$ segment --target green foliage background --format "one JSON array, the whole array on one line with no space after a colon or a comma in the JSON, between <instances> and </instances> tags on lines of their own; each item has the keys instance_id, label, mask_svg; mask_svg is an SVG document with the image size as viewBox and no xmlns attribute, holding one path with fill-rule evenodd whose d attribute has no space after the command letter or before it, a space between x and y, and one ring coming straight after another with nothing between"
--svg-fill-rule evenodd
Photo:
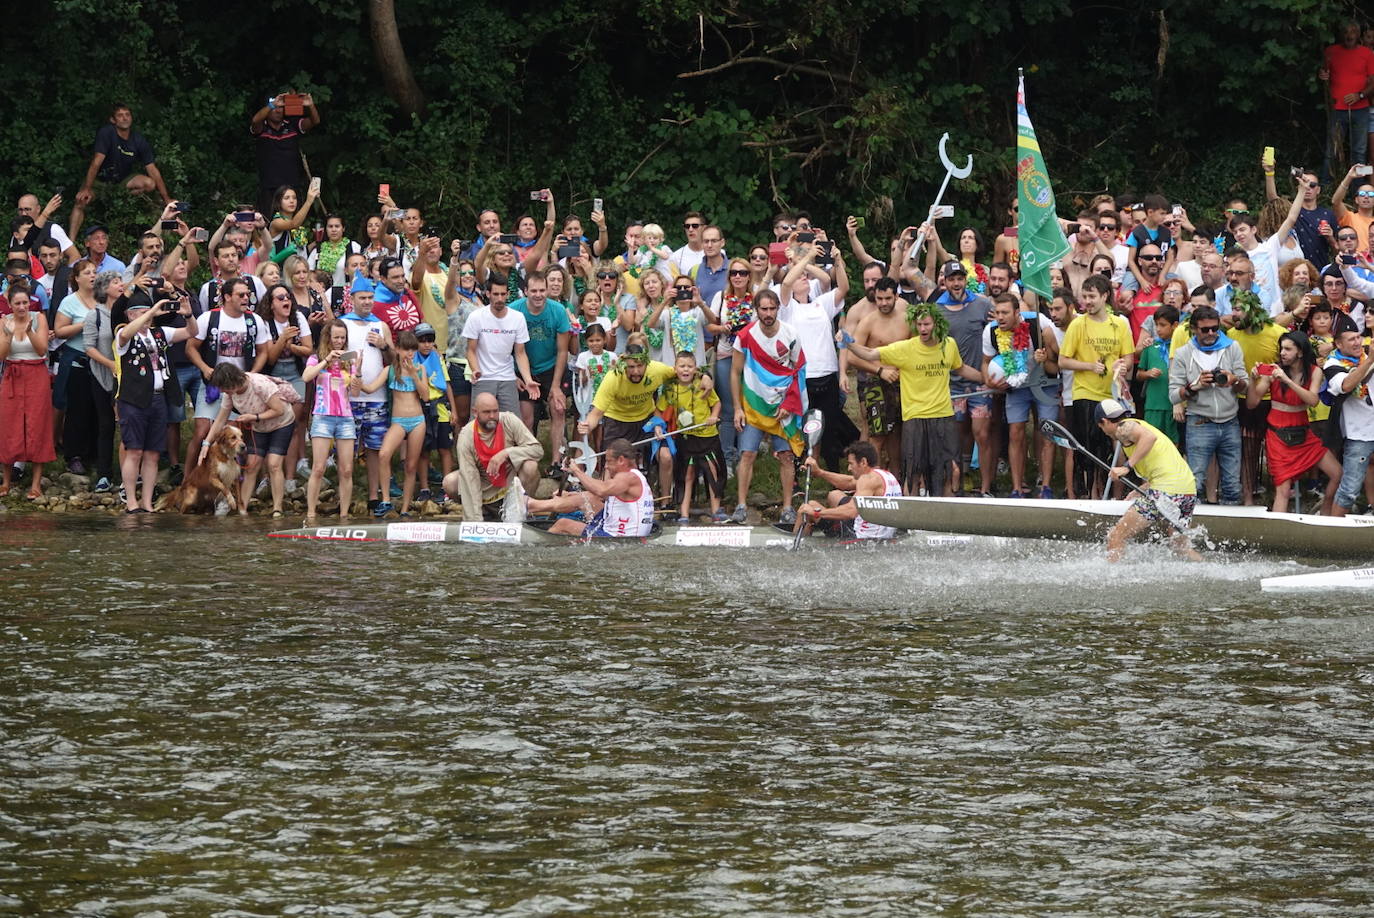
<instances>
[{"instance_id":1,"label":"green foliage background","mask_svg":"<svg viewBox=\"0 0 1374 918\"><path fill-rule=\"evenodd\" d=\"M130 102L175 195L193 202L193 222L206 224L256 187L247 122L269 93L288 86L315 93L326 124L304 144L313 173L324 177L326 205L346 215L350 232L371 208L376 182L389 181L399 203L421 202L444 235L470 236L477 211L495 205L507 219L526 210L529 188L554 187L561 209L586 213L592 196L605 197L613 236L626 216L654 217L674 236L681 211L700 208L738 241L764 238L771 214L781 206L804 208L835 229L849 212L867 214L871 242L924 212L942 175L935 144L949 130L953 157L974 154L974 173L949 196L962 222L997 228L1012 194L1016 68L1026 68L1028 103L1064 213L1096 192L1159 191L1188 204L1194 219L1216 216L1228 195L1259 197L1259 148L1277 146L1280 164L1318 162L1324 113L1315 64L1349 5L1311 0L1261 0L1143 5L1029 0L981 4L944 0L858 0L840 5L748 0L706 5L679 0L458 4L413 0L397 4L401 36L428 104L423 116L404 116L388 96L376 67L363 0L270 0L249 6L165 0L42 0L12 10L0 41L8 66L8 116L0 121L4 194L77 190L93 136L114 98ZM93 216L132 231L154 214L107 196Z\"/></svg>"}]
</instances>

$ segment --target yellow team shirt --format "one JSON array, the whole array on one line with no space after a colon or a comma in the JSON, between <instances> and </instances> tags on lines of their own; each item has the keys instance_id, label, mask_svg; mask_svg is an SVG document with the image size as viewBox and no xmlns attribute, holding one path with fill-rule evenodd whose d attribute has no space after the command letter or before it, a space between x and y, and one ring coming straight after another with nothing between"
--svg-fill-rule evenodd
<instances>
[{"instance_id":1,"label":"yellow team shirt","mask_svg":"<svg viewBox=\"0 0 1374 918\"><path fill-rule=\"evenodd\" d=\"M657 361L648 361L643 380L639 383L633 383L621 366L608 373L596 391L593 404L607 417L625 423L644 420L653 412L655 391L665 382L675 377L675 369Z\"/></svg>"},{"instance_id":2,"label":"yellow team shirt","mask_svg":"<svg viewBox=\"0 0 1374 918\"><path fill-rule=\"evenodd\" d=\"M924 345L918 336L878 348L879 361L883 364L896 367L900 374L900 388L903 420L928 419L948 417L954 414L950 392L950 372L963 366L957 344L949 337L931 346Z\"/></svg>"},{"instance_id":3,"label":"yellow team shirt","mask_svg":"<svg viewBox=\"0 0 1374 918\"><path fill-rule=\"evenodd\" d=\"M437 345L441 348L447 347L449 318L444 303L443 293L447 280L446 271L432 272L425 271L422 284L417 292L423 321L435 328Z\"/></svg>"},{"instance_id":4,"label":"yellow team shirt","mask_svg":"<svg viewBox=\"0 0 1374 918\"><path fill-rule=\"evenodd\" d=\"M1289 329L1272 323L1254 332L1246 332L1235 328L1227 329L1224 333L1240 346L1246 371L1253 379L1255 366L1260 363L1276 363L1278 359L1279 340ZM1270 400L1270 394L1266 393L1263 397L1264 402Z\"/></svg>"},{"instance_id":5,"label":"yellow team shirt","mask_svg":"<svg viewBox=\"0 0 1374 918\"><path fill-rule=\"evenodd\" d=\"M1060 355L1088 363L1101 361L1108 371L1102 375L1082 370L1073 371L1072 398L1099 401L1111 398L1112 367L1117 359L1134 355L1135 350L1131 335L1129 322L1122 316L1109 314L1105 321L1095 321L1087 315L1079 315L1070 322L1060 349Z\"/></svg>"},{"instance_id":6,"label":"yellow team shirt","mask_svg":"<svg viewBox=\"0 0 1374 918\"><path fill-rule=\"evenodd\" d=\"M1139 428L1143 428L1155 434L1155 442L1147 454L1134 464L1137 474L1144 479L1150 488L1170 495L1193 495L1197 493L1195 476L1173 442L1157 428L1143 420L1127 419L1119 425L1117 438L1122 442L1123 450L1128 458L1133 458L1137 444L1126 443L1124 438L1132 437Z\"/></svg>"},{"instance_id":7,"label":"yellow team shirt","mask_svg":"<svg viewBox=\"0 0 1374 918\"><path fill-rule=\"evenodd\" d=\"M664 412L671 408L676 409L676 414L679 419L683 412L691 412L693 425L703 422L710 417L714 407L720 400L714 389L703 395L700 390L700 383L695 380L685 385L679 380L675 379L664 385L657 401L657 407L660 412ZM684 436L707 438L718 436L719 432L718 425L712 425L687 432ZM686 426L679 420L675 426L679 428Z\"/></svg>"}]
</instances>

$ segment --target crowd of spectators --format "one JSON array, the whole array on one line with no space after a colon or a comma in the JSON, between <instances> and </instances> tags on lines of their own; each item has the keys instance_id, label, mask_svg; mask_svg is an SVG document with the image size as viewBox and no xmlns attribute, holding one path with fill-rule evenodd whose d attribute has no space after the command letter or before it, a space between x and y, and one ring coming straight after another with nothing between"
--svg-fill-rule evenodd
<instances>
[{"instance_id":1,"label":"crowd of spectators","mask_svg":"<svg viewBox=\"0 0 1374 918\"><path fill-rule=\"evenodd\" d=\"M1052 268L1052 297L1024 290L1019 279L1015 204L991 247L977 228L919 219L871 250L863 221L782 211L753 238L729 239L708 215L686 206L680 221L615 218L619 202L594 199L585 215L560 209L550 188L532 190L527 213L480 212L465 237L445 240L426 223L427 202L397 199L386 184L352 217L323 209L320 182L302 171L298 138L322 123L310 96L272 96L249 125L259 154L256 196L199 228L167 187L127 105L117 105L100 131L66 229L56 221L64 199L19 198L0 293L0 496L31 468L29 495L42 495L42 465L58 458L97 493L120 490L127 512L152 511L159 465L169 466L173 486L200 463L224 424L240 426L248 443L238 509L257 499L279 516L302 478L312 521L330 468L347 517L354 465L361 462L367 511L381 518L460 498L466 518L481 519L518 480L530 491L556 468L566 440L647 440L634 463L655 478L659 503L686 519L698 494L717 521L743 521L759 448L778 459L782 521L792 521L798 414L818 407L826 417L818 459L836 472L850 443L868 439L907 493L1096 498L1112 487L1094 468L1038 434L1035 420L1060 420L1106 462L1114 448L1092 420L1097 404L1115 398L1181 447L1207 500L1250 505L1271 486L1276 511L1315 488L1323 512L1344 514L1374 497L1374 400L1370 400L1374 189L1367 153L1374 52L1354 24L1325 53L1321 74L1333 96L1324 169L1279 167L1271 149L1260 156L1264 195L1225 202L1223 219L1208 227L1161 194L1098 196L1059 220L1070 253ZM110 231L90 216L117 185L164 202L132 251L110 252ZM1322 175L1345 157L1352 163L1329 192ZM733 513L723 502L734 475Z\"/></svg>"}]
</instances>

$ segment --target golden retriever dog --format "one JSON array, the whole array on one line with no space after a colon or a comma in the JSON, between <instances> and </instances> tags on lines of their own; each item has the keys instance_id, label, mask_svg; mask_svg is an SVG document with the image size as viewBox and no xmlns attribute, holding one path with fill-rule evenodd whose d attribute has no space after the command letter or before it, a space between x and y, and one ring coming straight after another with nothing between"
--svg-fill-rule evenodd
<instances>
[{"instance_id":1,"label":"golden retriever dog","mask_svg":"<svg viewBox=\"0 0 1374 918\"><path fill-rule=\"evenodd\" d=\"M236 492L240 469L237 459L246 447L238 426L227 425L217 435L204 459L185 478L182 484L158 500L156 510L160 512L166 510L183 513L220 513L217 505L221 499L226 503L226 512L236 509Z\"/></svg>"}]
</instances>

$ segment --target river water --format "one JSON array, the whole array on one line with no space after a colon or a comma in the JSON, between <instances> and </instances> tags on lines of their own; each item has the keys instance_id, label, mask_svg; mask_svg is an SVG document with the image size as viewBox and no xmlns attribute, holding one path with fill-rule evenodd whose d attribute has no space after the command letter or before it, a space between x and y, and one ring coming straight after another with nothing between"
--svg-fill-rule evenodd
<instances>
[{"instance_id":1,"label":"river water","mask_svg":"<svg viewBox=\"0 0 1374 918\"><path fill-rule=\"evenodd\" d=\"M1374 905L1374 605L1363 595L1288 598L1259 593L1258 578L1299 569L1270 559L1228 558L1190 566L1148 546L1110 568L1096 546L1040 543L822 553L310 543L265 539L262 525L236 521L1 517L0 913L31 915L627 916L1074 915L1370 915Z\"/></svg>"}]
</instances>

